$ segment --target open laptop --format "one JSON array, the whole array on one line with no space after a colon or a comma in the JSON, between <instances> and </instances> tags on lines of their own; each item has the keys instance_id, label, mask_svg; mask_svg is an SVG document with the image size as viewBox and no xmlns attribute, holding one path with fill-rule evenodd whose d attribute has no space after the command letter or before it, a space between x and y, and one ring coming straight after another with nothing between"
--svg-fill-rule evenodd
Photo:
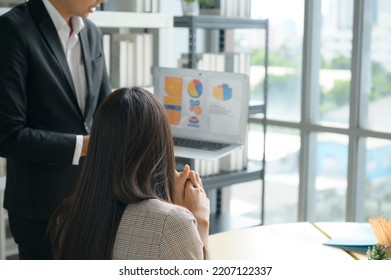
<instances>
[{"instance_id":1,"label":"open laptop","mask_svg":"<svg viewBox=\"0 0 391 280\"><path fill-rule=\"evenodd\" d=\"M176 68L155 67L154 72L154 93L163 105L165 109L170 122L174 139L174 149L176 157L213 160L226 155L245 144L246 138L249 98L249 77L244 74Z\"/></svg>"}]
</instances>

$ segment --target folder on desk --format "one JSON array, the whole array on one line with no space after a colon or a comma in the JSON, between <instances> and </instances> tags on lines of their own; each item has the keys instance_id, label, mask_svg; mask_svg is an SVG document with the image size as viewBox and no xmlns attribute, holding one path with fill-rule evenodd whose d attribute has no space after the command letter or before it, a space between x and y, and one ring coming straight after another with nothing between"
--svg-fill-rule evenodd
<instances>
[{"instance_id":1,"label":"folder on desk","mask_svg":"<svg viewBox=\"0 0 391 280\"><path fill-rule=\"evenodd\" d=\"M323 243L326 245L335 247L346 250L350 250L362 252L366 252L370 246L376 245L376 238L370 226L368 225L364 225L359 227L352 231L346 232L342 235L334 237Z\"/></svg>"}]
</instances>

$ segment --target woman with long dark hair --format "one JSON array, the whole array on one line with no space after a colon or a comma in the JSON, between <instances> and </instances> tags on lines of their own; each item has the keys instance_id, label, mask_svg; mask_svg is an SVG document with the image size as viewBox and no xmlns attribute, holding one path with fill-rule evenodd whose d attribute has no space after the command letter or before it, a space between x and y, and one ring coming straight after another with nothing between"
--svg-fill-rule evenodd
<instances>
[{"instance_id":1,"label":"woman with long dark hair","mask_svg":"<svg viewBox=\"0 0 391 280\"><path fill-rule=\"evenodd\" d=\"M209 225L209 201L202 187L202 182L197 172L190 171L188 166L179 174L175 169L175 162L170 125L163 107L151 93L141 88L120 88L108 96L100 106L94 118L88 150L81 176L73 194L57 209L50 222L49 229L55 259L206 259Z\"/></svg>"}]
</instances>

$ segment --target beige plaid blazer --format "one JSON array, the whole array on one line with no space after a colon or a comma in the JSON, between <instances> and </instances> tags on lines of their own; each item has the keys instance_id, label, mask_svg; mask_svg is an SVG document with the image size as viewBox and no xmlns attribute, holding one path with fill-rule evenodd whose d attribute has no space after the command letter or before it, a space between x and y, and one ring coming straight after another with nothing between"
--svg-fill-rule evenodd
<instances>
[{"instance_id":1,"label":"beige plaid blazer","mask_svg":"<svg viewBox=\"0 0 391 280\"><path fill-rule=\"evenodd\" d=\"M155 199L149 199L138 203L128 205L122 217L116 236L113 252L113 259L152 260L171 260L204 259L204 247L197 230L196 221L191 212L182 207Z\"/></svg>"}]
</instances>

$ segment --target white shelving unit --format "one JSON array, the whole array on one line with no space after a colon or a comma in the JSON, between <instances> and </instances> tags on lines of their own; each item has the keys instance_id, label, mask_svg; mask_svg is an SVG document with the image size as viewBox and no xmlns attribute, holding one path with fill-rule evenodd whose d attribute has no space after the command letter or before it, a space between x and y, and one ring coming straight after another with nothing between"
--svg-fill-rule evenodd
<instances>
[{"instance_id":1,"label":"white shelving unit","mask_svg":"<svg viewBox=\"0 0 391 280\"><path fill-rule=\"evenodd\" d=\"M118 29L120 34L125 29L154 29L156 30L161 29L165 31L164 36L164 40L159 41L159 48L154 52L159 58L159 65L162 64L170 64L166 62L173 61L172 52L167 50L173 50L173 32L174 20L172 15L161 13L144 13L124 12L102 11L96 11L89 16L88 19L92 20L97 26L103 29L107 28L112 29ZM0 7L0 15L4 14L12 8ZM164 67L169 65L160 65ZM161 60L164 63L160 63Z\"/></svg>"},{"instance_id":2,"label":"white shelving unit","mask_svg":"<svg viewBox=\"0 0 391 280\"><path fill-rule=\"evenodd\" d=\"M98 11L91 14L88 18L94 22L98 26L102 28L173 28L173 16L165 14L157 13L144 13L122 12Z\"/></svg>"},{"instance_id":3,"label":"white shelving unit","mask_svg":"<svg viewBox=\"0 0 391 280\"><path fill-rule=\"evenodd\" d=\"M102 28L167 28L173 28L173 16L165 14L159 13L144 13L122 12L96 11L89 16L88 19L92 20L96 25ZM0 15L1 15L9 11L12 8L0 7Z\"/></svg>"},{"instance_id":4,"label":"white shelving unit","mask_svg":"<svg viewBox=\"0 0 391 280\"><path fill-rule=\"evenodd\" d=\"M202 15L200 16L188 16L174 17L174 28L185 28L189 30L188 40L189 44L188 59L189 63L188 67L193 69L196 65L197 48L197 30L200 29L214 30L219 32L219 39L218 46L219 52L224 52L225 42L225 31L231 29L231 30L242 29L254 29L263 30L265 34L265 38L264 42L259 42L265 49L264 67L265 71L263 94L264 99L263 104L253 103L249 103L249 114L264 114L261 122L263 125L263 140L260 139L260 145L263 141L263 154L261 162L253 162L249 161L246 169L240 171L228 172L222 172L211 176L203 177L203 183L205 190L217 189L217 211L211 215L211 225L210 232L215 233L223 231L236 229L263 224L264 218L265 158L266 122L267 87L268 71L268 47L269 27L268 20L256 20L247 18L243 18L216 16L208 16ZM221 212L221 189L234 184L252 181L255 180L261 180L261 191L260 212L259 219L255 219L244 217L244 219L227 215Z\"/></svg>"},{"instance_id":5,"label":"white shelving unit","mask_svg":"<svg viewBox=\"0 0 391 280\"><path fill-rule=\"evenodd\" d=\"M154 57L153 66L169 66L169 62L174 60L172 52L173 46L173 36L174 18L172 15L161 13L141 13L129 12L107 11L96 11L89 16L88 18L101 28L103 33L131 33L133 29L138 30L142 29L153 34L154 34L154 42L159 42L158 47L154 48ZM153 91L152 87L147 90ZM143 85L149 87L152 85Z\"/></svg>"}]
</instances>

